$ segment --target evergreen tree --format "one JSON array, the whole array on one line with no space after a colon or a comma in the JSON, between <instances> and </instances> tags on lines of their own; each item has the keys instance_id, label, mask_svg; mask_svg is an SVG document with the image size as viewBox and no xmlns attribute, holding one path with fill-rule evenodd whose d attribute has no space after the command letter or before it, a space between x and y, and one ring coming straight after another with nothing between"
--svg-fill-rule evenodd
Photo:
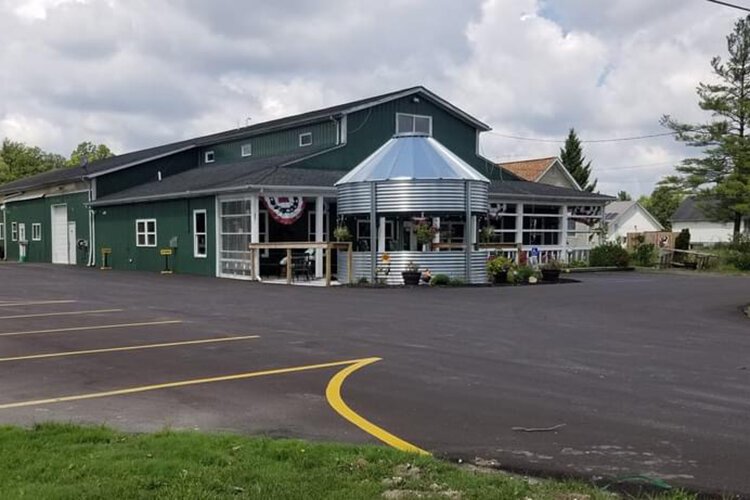
<instances>
[{"instance_id":1,"label":"evergreen tree","mask_svg":"<svg viewBox=\"0 0 750 500\"><path fill-rule=\"evenodd\" d=\"M732 32L727 37L728 58L714 57L711 64L717 83L701 83L697 89L700 107L711 114L712 120L702 124L685 124L674 121L668 116L662 117L662 124L672 129L676 134L676 139L689 145L702 149L703 157L684 160L678 168L683 186L696 195L700 205L708 216L717 221L733 221L735 235L740 234L742 217L750 214L750 138L747 133L750 122L750 16L737 21Z\"/></svg>"},{"instance_id":2,"label":"evergreen tree","mask_svg":"<svg viewBox=\"0 0 750 500\"><path fill-rule=\"evenodd\" d=\"M574 129L575 128L571 128L564 146L560 151L560 158L564 166L584 191L592 192L596 188L597 180L595 179L590 184L589 180L591 172L591 162L585 160L580 141Z\"/></svg>"},{"instance_id":3,"label":"evergreen tree","mask_svg":"<svg viewBox=\"0 0 750 500\"><path fill-rule=\"evenodd\" d=\"M617 200L620 201L632 201L632 199L631 195L627 192L623 190L622 190L617 193Z\"/></svg>"}]
</instances>

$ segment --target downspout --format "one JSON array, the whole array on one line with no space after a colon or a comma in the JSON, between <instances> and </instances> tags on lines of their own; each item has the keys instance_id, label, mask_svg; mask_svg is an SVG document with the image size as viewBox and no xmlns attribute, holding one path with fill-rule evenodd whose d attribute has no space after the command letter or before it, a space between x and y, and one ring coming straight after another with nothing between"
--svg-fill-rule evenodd
<instances>
[{"instance_id":1,"label":"downspout","mask_svg":"<svg viewBox=\"0 0 750 500\"><path fill-rule=\"evenodd\" d=\"M0 208L2 212L3 232L2 234L3 238L3 255L2 260L5 261L7 260L8 249L7 234L6 208L4 201Z\"/></svg>"},{"instance_id":2,"label":"downspout","mask_svg":"<svg viewBox=\"0 0 750 500\"><path fill-rule=\"evenodd\" d=\"M88 209L89 225L89 245L88 252L89 250L87 266L94 267L96 264L95 225L95 209L91 208L91 203L96 200L96 195L95 191L96 187L96 179L88 179L89 186L88 195L89 205Z\"/></svg>"}]
</instances>

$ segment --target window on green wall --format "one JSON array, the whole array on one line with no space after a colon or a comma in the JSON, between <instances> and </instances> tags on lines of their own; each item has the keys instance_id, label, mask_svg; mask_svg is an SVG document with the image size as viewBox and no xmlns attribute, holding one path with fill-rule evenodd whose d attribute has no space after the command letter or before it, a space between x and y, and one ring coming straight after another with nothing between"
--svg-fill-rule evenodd
<instances>
[{"instance_id":1,"label":"window on green wall","mask_svg":"<svg viewBox=\"0 0 750 500\"><path fill-rule=\"evenodd\" d=\"M248 157L252 155L252 144L248 143L247 144L243 144L241 147L241 156L244 157Z\"/></svg>"},{"instance_id":2,"label":"window on green wall","mask_svg":"<svg viewBox=\"0 0 750 500\"><path fill-rule=\"evenodd\" d=\"M213 163L215 160L215 154L213 150L209 151L206 151L204 155L204 162L207 163Z\"/></svg>"},{"instance_id":3,"label":"window on green wall","mask_svg":"<svg viewBox=\"0 0 750 500\"><path fill-rule=\"evenodd\" d=\"M193 224L194 246L194 258L203 258L207 257L207 219L206 210L202 209L193 211Z\"/></svg>"},{"instance_id":4,"label":"window on green wall","mask_svg":"<svg viewBox=\"0 0 750 500\"><path fill-rule=\"evenodd\" d=\"M12 222L11 225L11 240L14 242L18 241L18 223L16 222Z\"/></svg>"},{"instance_id":5,"label":"window on green wall","mask_svg":"<svg viewBox=\"0 0 750 500\"><path fill-rule=\"evenodd\" d=\"M299 134L299 146L301 147L305 147L309 146L313 144L313 140L312 133L308 132L306 133Z\"/></svg>"},{"instance_id":6,"label":"window on green wall","mask_svg":"<svg viewBox=\"0 0 750 500\"><path fill-rule=\"evenodd\" d=\"M136 222L136 247L156 247L157 236L156 219L138 219Z\"/></svg>"},{"instance_id":7,"label":"window on green wall","mask_svg":"<svg viewBox=\"0 0 750 500\"><path fill-rule=\"evenodd\" d=\"M417 134L422 135L432 135L432 118L431 116L397 113L396 116L396 135L413 135Z\"/></svg>"},{"instance_id":8,"label":"window on green wall","mask_svg":"<svg viewBox=\"0 0 750 500\"><path fill-rule=\"evenodd\" d=\"M41 223L33 223L32 226L32 240L35 241L41 241L42 237L41 227Z\"/></svg>"}]
</instances>

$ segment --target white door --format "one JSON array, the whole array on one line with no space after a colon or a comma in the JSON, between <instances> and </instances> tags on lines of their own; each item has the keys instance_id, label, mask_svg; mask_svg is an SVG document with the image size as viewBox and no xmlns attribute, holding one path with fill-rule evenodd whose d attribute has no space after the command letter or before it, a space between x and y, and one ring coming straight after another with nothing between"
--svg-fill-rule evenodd
<instances>
[{"instance_id":1,"label":"white door","mask_svg":"<svg viewBox=\"0 0 750 500\"><path fill-rule=\"evenodd\" d=\"M69 264L69 258L68 233L67 205L53 205L51 208L51 232L52 254L52 262L58 264Z\"/></svg>"},{"instance_id":2,"label":"white door","mask_svg":"<svg viewBox=\"0 0 750 500\"><path fill-rule=\"evenodd\" d=\"M68 232L67 236L68 248L68 264L72 264L75 265L77 260L76 257L76 248L77 244L76 229L76 221L72 221L68 223Z\"/></svg>"}]
</instances>

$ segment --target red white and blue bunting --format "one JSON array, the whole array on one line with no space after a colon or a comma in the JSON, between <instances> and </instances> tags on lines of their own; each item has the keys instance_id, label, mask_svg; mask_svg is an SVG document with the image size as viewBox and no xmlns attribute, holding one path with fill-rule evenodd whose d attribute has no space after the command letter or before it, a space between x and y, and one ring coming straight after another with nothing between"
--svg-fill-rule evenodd
<instances>
[{"instance_id":1,"label":"red white and blue bunting","mask_svg":"<svg viewBox=\"0 0 750 500\"><path fill-rule=\"evenodd\" d=\"M297 221L304 213L305 203L303 197L293 196L265 196L263 200L270 214L274 220L281 224L290 225Z\"/></svg>"}]
</instances>

